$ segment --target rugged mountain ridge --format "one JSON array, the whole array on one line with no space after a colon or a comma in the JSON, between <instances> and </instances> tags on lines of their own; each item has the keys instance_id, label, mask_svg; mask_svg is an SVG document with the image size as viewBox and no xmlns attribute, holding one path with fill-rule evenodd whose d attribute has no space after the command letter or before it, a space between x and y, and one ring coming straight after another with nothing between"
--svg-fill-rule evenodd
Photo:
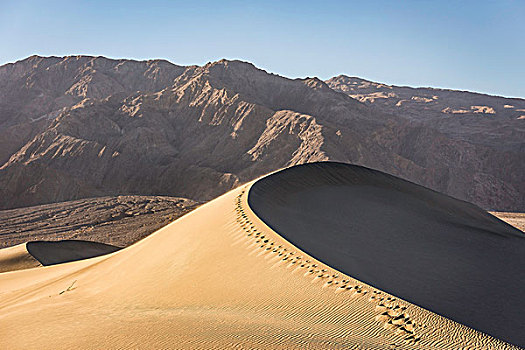
<instances>
[{"instance_id":1,"label":"rugged mountain ridge","mask_svg":"<svg viewBox=\"0 0 525 350\"><path fill-rule=\"evenodd\" d=\"M32 56L21 61L0 66L0 162L3 163L26 142L47 126L64 108L73 106L86 98L101 99L120 93L129 94L136 91L157 91L170 84L184 69L164 60L139 61L127 60L112 60L104 57L72 56L62 58Z\"/></svg>"},{"instance_id":2,"label":"rugged mountain ridge","mask_svg":"<svg viewBox=\"0 0 525 350\"><path fill-rule=\"evenodd\" d=\"M413 121L435 129L457 139L464 139L472 143L481 144L500 149L523 151L524 145L522 141L525 113L525 99L517 98L508 98L471 92L434 88L418 88L390 85L370 81L359 78L341 75L325 81L330 87L362 102L376 111L401 116Z\"/></svg>"},{"instance_id":3,"label":"rugged mountain ridge","mask_svg":"<svg viewBox=\"0 0 525 350\"><path fill-rule=\"evenodd\" d=\"M202 66L180 67L164 61L132 61L80 56L61 58L32 57L17 63L0 67L0 82L9 82L11 88L0 90L0 139L13 147L4 149L4 161L0 171L0 207L9 208L96 196L130 194L183 196L200 200L210 199L254 177L285 166L321 160L335 160L368 166L397 175L459 198L471 201L487 209L524 210L524 178L522 130L514 130L514 134L490 135L508 146L502 147L486 143L476 143L471 132L459 137L409 116L396 114L370 106L316 78L290 79L268 73L246 62L221 60ZM507 119L496 120L507 131ZM49 103L39 103L43 93Z\"/></svg>"}]
</instances>

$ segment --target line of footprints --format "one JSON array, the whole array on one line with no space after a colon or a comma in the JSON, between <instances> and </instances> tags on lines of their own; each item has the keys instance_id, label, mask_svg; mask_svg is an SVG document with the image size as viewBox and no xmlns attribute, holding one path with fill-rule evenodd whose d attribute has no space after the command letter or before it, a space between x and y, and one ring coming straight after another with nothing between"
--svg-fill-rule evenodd
<instances>
[{"instance_id":1,"label":"line of footprints","mask_svg":"<svg viewBox=\"0 0 525 350\"><path fill-rule=\"evenodd\" d=\"M391 330L402 337L406 341L412 343L418 342L420 338L416 336L415 329L423 326L414 322L406 311L407 307L399 305L396 298L389 296L385 297L382 292L375 290L371 292L360 285L351 285L349 280L343 279L336 273L330 273L327 269L323 269L313 262L280 245L276 245L267 237L261 232L256 229L253 223L246 214L242 206L241 198L245 194L246 190L242 190L236 198L236 219L248 237L254 240L254 244L265 253L276 254L275 258L280 259L278 264L288 264L287 268L295 268L294 272L299 269L305 269L304 276L314 277L312 283L324 281L323 288L333 288L335 293L352 292L351 298L356 298L369 294L369 301L376 303L376 311L380 313L374 319L383 323L383 328Z\"/></svg>"}]
</instances>

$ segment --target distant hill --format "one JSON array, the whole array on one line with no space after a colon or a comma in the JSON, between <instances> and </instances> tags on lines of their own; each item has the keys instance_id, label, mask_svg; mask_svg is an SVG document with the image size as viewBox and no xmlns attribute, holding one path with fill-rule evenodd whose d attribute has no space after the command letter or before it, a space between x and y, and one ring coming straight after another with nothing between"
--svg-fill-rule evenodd
<instances>
[{"instance_id":1,"label":"distant hill","mask_svg":"<svg viewBox=\"0 0 525 350\"><path fill-rule=\"evenodd\" d=\"M179 196L200 200L208 200L255 177L285 166L324 160L334 160L362 165L390 173L489 209L515 211L525 211L525 139L524 118L520 118L525 101L449 90L397 88L346 77L337 77L324 82L316 78L290 79L268 73L246 62L223 60L201 66L181 67L162 60L138 61L82 56L58 58L33 56L24 60L0 67L0 164L0 208L12 208L88 197L130 194ZM389 93L395 94L388 98L378 97Z\"/></svg>"}]
</instances>

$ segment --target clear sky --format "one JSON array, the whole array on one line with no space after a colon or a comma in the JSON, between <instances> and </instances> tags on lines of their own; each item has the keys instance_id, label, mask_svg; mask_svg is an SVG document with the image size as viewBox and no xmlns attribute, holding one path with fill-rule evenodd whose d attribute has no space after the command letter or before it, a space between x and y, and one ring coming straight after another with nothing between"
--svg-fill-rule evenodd
<instances>
[{"instance_id":1,"label":"clear sky","mask_svg":"<svg viewBox=\"0 0 525 350\"><path fill-rule=\"evenodd\" d=\"M380 1L284 1L219 1L106 1L92 0L42 1L0 0L0 64L12 62L34 54L60 56L78 54L102 55L114 58L150 59L163 58L182 65L201 64L223 58L247 60L268 71L290 77L318 76L323 79L342 74L398 85L442 87L483 92L506 96L525 97L525 0L469 1Z\"/></svg>"}]
</instances>

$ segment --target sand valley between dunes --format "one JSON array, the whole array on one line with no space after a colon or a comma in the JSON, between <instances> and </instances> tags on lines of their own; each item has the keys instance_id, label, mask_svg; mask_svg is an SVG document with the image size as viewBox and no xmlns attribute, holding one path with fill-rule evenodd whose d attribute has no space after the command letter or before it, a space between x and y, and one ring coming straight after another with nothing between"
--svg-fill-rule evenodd
<instances>
[{"instance_id":1,"label":"sand valley between dunes","mask_svg":"<svg viewBox=\"0 0 525 350\"><path fill-rule=\"evenodd\" d=\"M350 277L324 264L305 253L271 229L248 206L248 194L253 182L229 192L198 208L131 246L111 254L85 260L0 274L0 349L102 349L117 348L232 349L519 349L514 346L402 300Z\"/></svg>"}]
</instances>

